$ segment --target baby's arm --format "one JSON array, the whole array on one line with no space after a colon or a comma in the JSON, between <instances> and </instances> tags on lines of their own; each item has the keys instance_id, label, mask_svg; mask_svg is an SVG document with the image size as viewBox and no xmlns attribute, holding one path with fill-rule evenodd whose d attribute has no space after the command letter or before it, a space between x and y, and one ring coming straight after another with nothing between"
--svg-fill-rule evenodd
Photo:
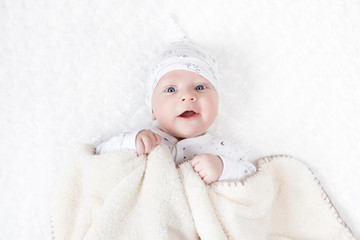
<instances>
[{"instance_id":1,"label":"baby's arm","mask_svg":"<svg viewBox=\"0 0 360 240\"><path fill-rule=\"evenodd\" d=\"M161 137L157 134L149 130L144 129L144 130L137 131L125 133L113 137L107 141L102 143L96 147L96 154L101 154L109 152L119 151L126 148L128 149L132 149L136 150L138 155L141 155L145 153L149 154L155 147L161 143Z\"/></svg>"},{"instance_id":2,"label":"baby's arm","mask_svg":"<svg viewBox=\"0 0 360 240\"><path fill-rule=\"evenodd\" d=\"M125 148L132 149L136 149L135 142L136 137L139 131L133 131L135 132L131 132L123 133L113 137L106 141L100 144L96 147L96 154L102 154L110 152L120 151L120 150Z\"/></svg>"},{"instance_id":3,"label":"baby's arm","mask_svg":"<svg viewBox=\"0 0 360 240\"><path fill-rule=\"evenodd\" d=\"M233 157L221 156L223 155L218 156L222 159L224 166L224 168L222 174L218 181L237 181L241 180L250 175L256 172L256 168L252 163L248 162L244 155L240 152L236 152L236 153Z\"/></svg>"}]
</instances>

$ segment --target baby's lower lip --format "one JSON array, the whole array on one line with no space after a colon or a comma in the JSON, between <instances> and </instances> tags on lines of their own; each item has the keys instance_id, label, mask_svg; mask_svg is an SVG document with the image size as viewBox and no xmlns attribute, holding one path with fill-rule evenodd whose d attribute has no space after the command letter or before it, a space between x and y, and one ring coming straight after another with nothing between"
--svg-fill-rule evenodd
<instances>
[{"instance_id":1,"label":"baby's lower lip","mask_svg":"<svg viewBox=\"0 0 360 240\"><path fill-rule=\"evenodd\" d=\"M199 114L200 113L197 113L193 115L188 117L184 117L178 116L179 118L189 120L196 118Z\"/></svg>"}]
</instances>

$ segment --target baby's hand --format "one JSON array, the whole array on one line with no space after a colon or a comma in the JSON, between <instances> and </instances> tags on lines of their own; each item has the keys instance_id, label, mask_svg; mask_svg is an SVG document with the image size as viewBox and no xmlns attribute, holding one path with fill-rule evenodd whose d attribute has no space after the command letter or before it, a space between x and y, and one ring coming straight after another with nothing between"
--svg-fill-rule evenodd
<instances>
[{"instance_id":1,"label":"baby's hand","mask_svg":"<svg viewBox=\"0 0 360 240\"><path fill-rule=\"evenodd\" d=\"M161 143L161 136L155 133L150 130L148 130L144 129L146 130L141 130L136 136L135 144L137 153L138 155L139 156L145 153L148 154L158 145Z\"/></svg>"},{"instance_id":2,"label":"baby's hand","mask_svg":"<svg viewBox=\"0 0 360 240\"><path fill-rule=\"evenodd\" d=\"M223 169L223 163L220 157L212 154L199 154L194 157L191 161L191 163L194 169L200 176L206 184L209 184L216 181L221 177Z\"/></svg>"}]
</instances>

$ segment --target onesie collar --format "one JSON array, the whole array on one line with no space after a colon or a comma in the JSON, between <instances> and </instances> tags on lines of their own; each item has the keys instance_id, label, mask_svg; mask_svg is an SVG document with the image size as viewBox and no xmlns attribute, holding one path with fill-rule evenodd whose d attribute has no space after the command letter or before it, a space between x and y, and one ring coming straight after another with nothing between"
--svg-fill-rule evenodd
<instances>
[{"instance_id":1,"label":"onesie collar","mask_svg":"<svg viewBox=\"0 0 360 240\"><path fill-rule=\"evenodd\" d=\"M186 138L179 141L178 139L173 136L163 131L160 128L154 127L150 129L157 133L163 137L167 140L175 145L178 144L183 146L184 145L188 145L192 143L198 143L205 142L211 139L213 137L207 132L206 132L202 135L190 138Z\"/></svg>"},{"instance_id":2,"label":"onesie collar","mask_svg":"<svg viewBox=\"0 0 360 240\"><path fill-rule=\"evenodd\" d=\"M173 136L161 130L161 129L157 127L153 127L150 129L164 138L164 139L170 142L174 145L179 141Z\"/></svg>"}]
</instances>

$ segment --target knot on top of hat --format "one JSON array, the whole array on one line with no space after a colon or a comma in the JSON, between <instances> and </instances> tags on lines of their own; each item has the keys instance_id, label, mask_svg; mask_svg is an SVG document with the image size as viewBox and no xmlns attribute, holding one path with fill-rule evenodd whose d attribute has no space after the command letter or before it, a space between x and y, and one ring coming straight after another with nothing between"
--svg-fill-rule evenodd
<instances>
[{"instance_id":1,"label":"knot on top of hat","mask_svg":"<svg viewBox=\"0 0 360 240\"><path fill-rule=\"evenodd\" d=\"M174 30L178 36L179 39L177 40L182 41L186 42L190 40L189 39L185 33L176 20L175 17L167 13L167 15L172 25Z\"/></svg>"}]
</instances>

